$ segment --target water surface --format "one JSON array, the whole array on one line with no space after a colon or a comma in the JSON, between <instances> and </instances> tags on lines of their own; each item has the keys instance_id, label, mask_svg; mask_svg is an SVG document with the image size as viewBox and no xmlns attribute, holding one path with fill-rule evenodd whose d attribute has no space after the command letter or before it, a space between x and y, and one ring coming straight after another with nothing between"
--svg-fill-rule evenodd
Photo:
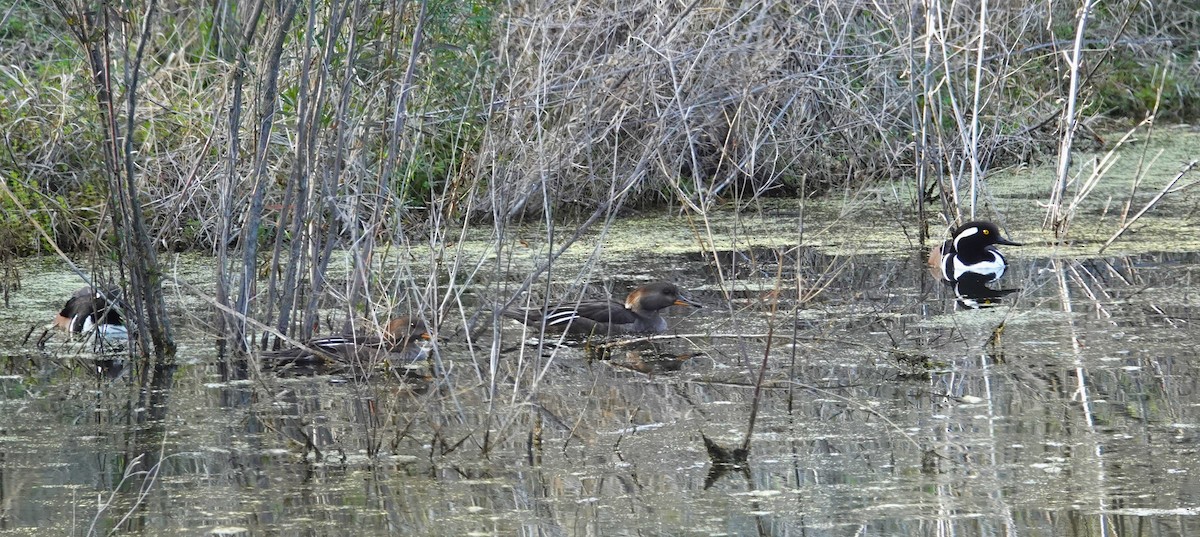
<instances>
[{"instance_id":1,"label":"water surface","mask_svg":"<svg viewBox=\"0 0 1200 537\"><path fill-rule=\"evenodd\" d=\"M1013 265L997 289L1013 290L984 309L971 308L925 271L916 226L890 209L908 194L886 190L861 195L875 209L852 211L779 201L709 218L628 219L590 234L548 274L551 294L621 295L649 278L674 279L707 307L669 310L670 336L636 344L561 346L505 320L493 327L487 314L550 249L537 229L515 230L498 254L486 231L460 251L462 265L498 259L504 276L474 276L459 306L446 308L435 356L403 375L375 370L368 377L317 372L278 373L217 357L203 297L212 278L207 259L173 259L169 298L181 341L178 367L150 372L87 352L87 346L55 335L41 351L29 341L79 283L56 260L20 260L21 285L1 312L0 529L4 535L170 534L271 535L1041 535L1200 535L1200 431L1195 310L1200 292L1200 257L1195 250L1195 199L1180 194L1102 255L1096 250L1117 226L1109 199L1097 197L1064 245L1039 228L1037 198L1017 187L991 200L1007 209L1009 234L1029 246L1005 249ZM731 448L741 445L749 422L756 378L766 356L766 369L747 468L714 467L702 437ZM381 266L420 265L419 255L381 260ZM152 372L158 379L142 391L139 380Z\"/></svg>"},{"instance_id":2,"label":"water surface","mask_svg":"<svg viewBox=\"0 0 1200 537\"><path fill-rule=\"evenodd\" d=\"M136 387L134 370L95 372L92 358L54 342L42 353L15 342L24 330L6 334L3 435L4 528L11 533L83 534L113 530L306 534L727 534L908 535L1094 534L1185 535L1200 531L1196 456L1198 391L1194 323L1196 254L1165 254L1061 260L1017 256L1004 285L1021 289L992 309L969 310L923 271L919 258L864 255L842 258L811 253L791 265L818 277L831 265L842 264L821 292L798 309L793 298L768 292L776 267L724 266L724 287L703 269L679 277L709 309L670 312L674 332L689 336L614 349L597 359L593 348L535 346L515 323L506 324L493 397L486 353L449 338L437 347L445 370L403 380L381 372L365 382L338 375L284 376L250 370L238 375L218 365L198 326L182 323L189 340L167 387L145 396ZM746 429L758 364L768 350L766 333L774 333L748 469L718 473L707 458L701 434L730 447L740 444ZM54 297L28 298L23 307L54 311ZM24 278L31 289L43 275L31 269ZM697 265L683 254L666 265Z\"/></svg>"}]
</instances>

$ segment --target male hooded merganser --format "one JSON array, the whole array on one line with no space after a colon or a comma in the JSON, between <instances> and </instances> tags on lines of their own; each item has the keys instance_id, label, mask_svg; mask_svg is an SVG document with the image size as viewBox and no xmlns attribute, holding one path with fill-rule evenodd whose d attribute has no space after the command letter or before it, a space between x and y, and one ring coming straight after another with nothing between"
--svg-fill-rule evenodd
<instances>
[{"instance_id":1,"label":"male hooded merganser","mask_svg":"<svg viewBox=\"0 0 1200 537\"><path fill-rule=\"evenodd\" d=\"M702 306L686 296L676 285L666 282L657 282L640 286L628 295L623 303L610 300L583 301L578 303L549 307L544 310L533 309L501 312L505 316L521 321L530 326L539 327L544 323L547 329L562 330L575 334L615 335L634 333L661 333L667 329L666 320L661 317L660 311L673 305L698 307Z\"/></svg>"},{"instance_id":2,"label":"male hooded merganser","mask_svg":"<svg viewBox=\"0 0 1200 537\"><path fill-rule=\"evenodd\" d=\"M952 238L934 247L927 262L935 269L942 280L953 283L966 275L983 278L984 283L994 282L1002 276L1006 268L1006 260L995 245L1006 245L1019 246L1022 245L1004 238L995 224L984 221L970 221L957 228Z\"/></svg>"},{"instance_id":3,"label":"male hooded merganser","mask_svg":"<svg viewBox=\"0 0 1200 537\"><path fill-rule=\"evenodd\" d=\"M310 339L301 347L286 349L265 354L269 358L280 364L313 365L321 365L333 362L356 364L370 363L374 360L382 358L392 362L409 361L418 357L423 350L417 340L429 340L431 336L423 322L403 316L390 320L384 327L382 333L362 331Z\"/></svg>"},{"instance_id":4,"label":"male hooded merganser","mask_svg":"<svg viewBox=\"0 0 1200 537\"><path fill-rule=\"evenodd\" d=\"M111 288L105 292L101 292L91 287L83 287L74 293L56 316L53 325L71 333L89 334L95 331L101 338L116 340L128 338L128 331L119 312L120 306L118 297L119 289Z\"/></svg>"}]
</instances>

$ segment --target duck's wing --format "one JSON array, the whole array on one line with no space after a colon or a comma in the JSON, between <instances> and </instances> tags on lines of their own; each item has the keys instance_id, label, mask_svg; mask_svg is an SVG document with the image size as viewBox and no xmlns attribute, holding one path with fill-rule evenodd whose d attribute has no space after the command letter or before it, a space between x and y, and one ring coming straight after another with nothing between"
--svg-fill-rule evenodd
<instances>
[{"instance_id":1,"label":"duck's wing","mask_svg":"<svg viewBox=\"0 0 1200 537\"><path fill-rule=\"evenodd\" d=\"M308 366L315 366L324 365L330 363L332 358L324 353L311 348L301 347L295 347L269 352L263 353L264 363L264 367L270 368L289 365Z\"/></svg>"},{"instance_id":2,"label":"duck's wing","mask_svg":"<svg viewBox=\"0 0 1200 537\"><path fill-rule=\"evenodd\" d=\"M289 364L308 366L325 365L350 361L355 356L368 356L382 350L385 344L381 339L375 336L349 334L322 337L310 339L301 346L265 353L263 356L278 365Z\"/></svg>"},{"instance_id":3,"label":"duck's wing","mask_svg":"<svg viewBox=\"0 0 1200 537\"><path fill-rule=\"evenodd\" d=\"M613 301L586 301L575 305L561 306L547 312L546 317L547 325L562 325L579 320L586 320L594 323L625 324L635 323L639 319L633 312L620 303Z\"/></svg>"}]
</instances>

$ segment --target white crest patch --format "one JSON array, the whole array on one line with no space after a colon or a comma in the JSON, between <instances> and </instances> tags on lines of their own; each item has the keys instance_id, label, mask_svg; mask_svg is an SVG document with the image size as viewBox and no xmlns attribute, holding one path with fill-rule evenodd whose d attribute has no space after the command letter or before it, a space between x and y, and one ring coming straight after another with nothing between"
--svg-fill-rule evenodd
<instances>
[{"instance_id":1,"label":"white crest patch","mask_svg":"<svg viewBox=\"0 0 1200 537\"><path fill-rule=\"evenodd\" d=\"M972 226L972 227L962 230L955 236L954 241L954 249L957 251L959 248L959 241L965 238L976 234L980 232L980 228L976 226Z\"/></svg>"}]
</instances>

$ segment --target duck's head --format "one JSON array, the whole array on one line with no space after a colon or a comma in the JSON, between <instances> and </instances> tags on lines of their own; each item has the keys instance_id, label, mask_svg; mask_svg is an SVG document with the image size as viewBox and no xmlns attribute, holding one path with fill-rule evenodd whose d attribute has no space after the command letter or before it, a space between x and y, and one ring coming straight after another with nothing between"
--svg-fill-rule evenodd
<instances>
[{"instance_id":1,"label":"duck's head","mask_svg":"<svg viewBox=\"0 0 1200 537\"><path fill-rule=\"evenodd\" d=\"M1021 246L1021 244L1014 242L1003 237L998 227L993 223L985 221L972 221L963 224L955 232L952 240L955 251L962 251L979 250L994 245L1002 245Z\"/></svg>"},{"instance_id":2,"label":"duck's head","mask_svg":"<svg viewBox=\"0 0 1200 537\"><path fill-rule=\"evenodd\" d=\"M401 316L392 319L388 322L385 328L385 334L386 338L395 343L403 343L420 339L429 341L432 337L425 324L421 320L412 318L407 316Z\"/></svg>"},{"instance_id":3,"label":"duck's head","mask_svg":"<svg viewBox=\"0 0 1200 537\"><path fill-rule=\"evenodd\" d=\"M657 311L675 305L681 306L702 307L699 303L686 296L676 285L666 282L657 282L640 286L627 296L625 303L625 309L644 311Z\"/></svg>"}]
</instances>

